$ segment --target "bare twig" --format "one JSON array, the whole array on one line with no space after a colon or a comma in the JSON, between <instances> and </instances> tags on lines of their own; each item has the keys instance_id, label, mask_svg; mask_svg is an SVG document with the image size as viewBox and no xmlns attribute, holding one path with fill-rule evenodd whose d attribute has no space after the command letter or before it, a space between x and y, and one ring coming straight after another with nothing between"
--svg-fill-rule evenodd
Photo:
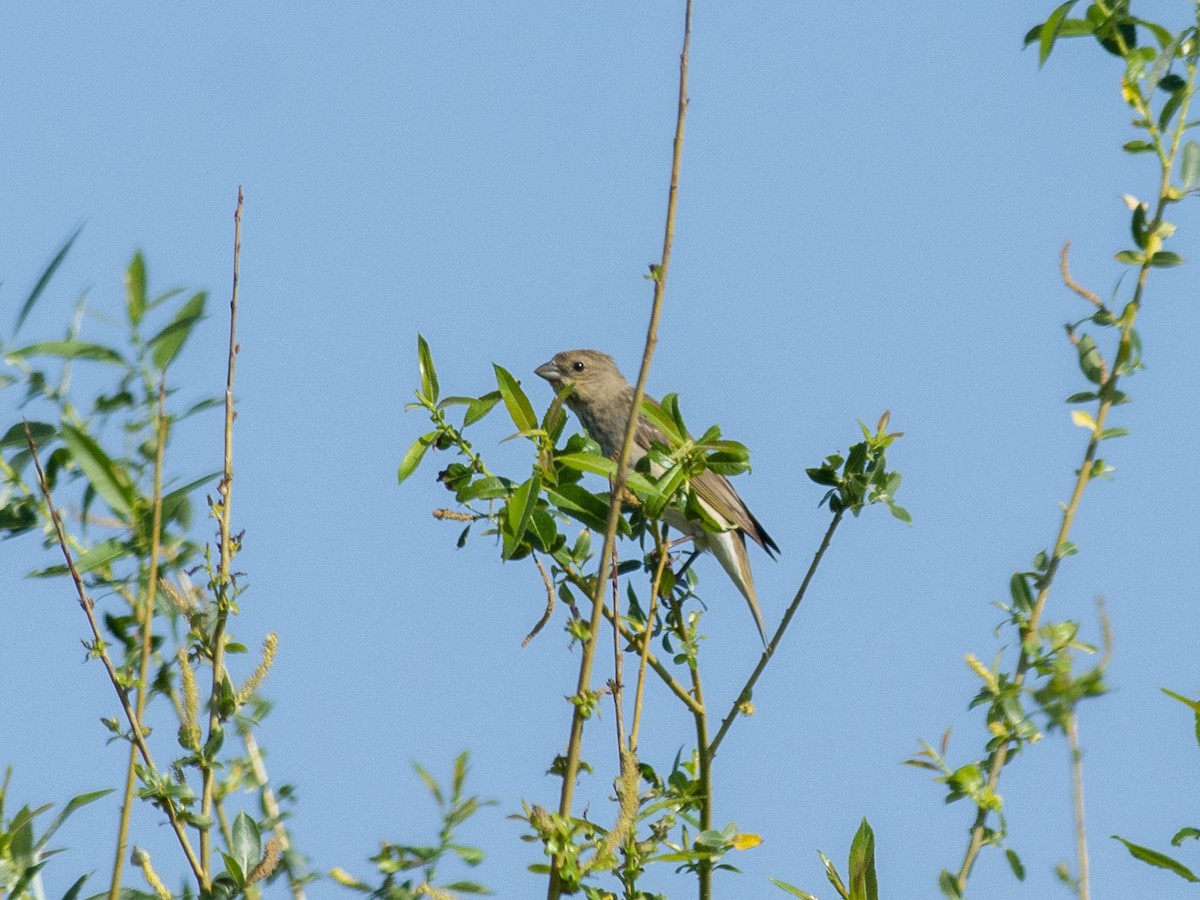
<instances>
[{"instance_id":1,"label":"bare twig","mask_svg":"<svg viewBox=\"0 0 1200 900\"><path fill-rule=\"evenodd\" d=\"M591 690L591 678L596 646L605 605L604 598L621 510L619 498L627 482L629 462L634 435L657 340L657 335L669 269L674 236L678 188L688 102L688 68L693 0L686 0L683 41L681 53L677 114L661 263L653 269L654 293L642 362L637 381L629 420L620 452L603 546L600 557L600 571L596 582L590 632L582 651L576 696L581 697ZM585 713L582 704L574 704L571 727L562 779L559 813L565 819L570 817L581 758ZM559 900L563 891L559 869L560 861L557 857L552 861L547 900Z\"/></svg>"},{"instance_id":2,"label":"bare twig","mask_svg":"<svg viewBox=\"0 0 1200 900\"><path fill-rule=\"evenodd\" d=\"M543 615L523 640L520 646L525 647L536 637L549 621L552 616L556 600L553 582L541 561L536 555L531 555L539 571L544 583L547 595L547 604Z\"/></svg>"},{"instance_id":3,"label":"bare twig","mask_svg":"<svg viewBox=\"0 0 1200 900\"><path fill-rule=\"evenodd\" d=\"M153 623L158 577L162 507L162 478L168 422L165 413L166 375L164 371L161 377L158 394L157 426L152 500L153 504L150 564L146 592L142 606L139 626L142 633L141 655L136 710L138 722L143 720L149 689L149 667L152 654ZM121 892L121 879L126 852L136 781L137 748L131 744L126 773L126 782L119 822L118 837L109 889L109 900L118 900Z\"/></svg>"},{"instance_id":4,"label":"bare twig","mask_svg":"<svg viewBox=\"0 0 1200 900\"><path fill-rule=\"evenodd\" d=\"M1072 241L1068 240L1064 243L1060 255L1061 272L1064 283L1068 288L1084 299L1101 309L1105 308L1103 303L1095 293L1085 288L1076 282L1071 275L1069 268L1068 257Z\"/></svg>"},{"instance_id":5,"label":"bare twig","mask_svg":"<svg viewBox=\"0 0 1200 900\"><path fill-rule=\"evenodd\" d=\"M232 284L230 305L227 374L224 399L224 470L217 489L221 498L219 514L219 562L215 595L217 608L210 648L212 667L212 679L208 731L208 740L214 740L221 727L221 687L226 674L224 660L227 621L232 601L230 567L234 553L231 520L233 476L233 459L234 387L237 357L240 350L236 336L243 194L239 185L234 219L235 223ZM215 774L212 766L204 765L202 777L201 815L206 819L211 815ZM207 826L200 829L201 853L205 871L209 871L211 856L211 829Z\"/></svg>"},{"instance_id":6,"label":"bare twig","mask_svg":"<svg viewBox=\"0 0 1200 900\"><path fill-rule=\"evenodd\" d=\"M743 704L749 697L757 681L772 658L775 650L804 597L821 561L844 514L844 510L839 510L833 517L798 590L787 610L779 626L750 676L720 726L708 749L709 755L715 757L721 743L736 719Z\"/></svg>"},{"instance_id":7,"label":"bare twig","mask_svg":"<svg viewBox=\"0 0 1200 900\"><path fill-rule=\"evenodd\" d=\"M138 717L106 648L94 611L94 603L88 593L69 549L67 535L60 515L54 503L28 422L24 421L24 428L41 491L54 525L58 542L76 590L80 605L86 615L93 638L89 651L100 659L112 684L130 728L130 735L144 763L152 770L157 770ZM202 889L208 891L211 882L189 842L181 817L169 797L161 797L161 802L190 866Z\"/></svg>"}]
</instances>

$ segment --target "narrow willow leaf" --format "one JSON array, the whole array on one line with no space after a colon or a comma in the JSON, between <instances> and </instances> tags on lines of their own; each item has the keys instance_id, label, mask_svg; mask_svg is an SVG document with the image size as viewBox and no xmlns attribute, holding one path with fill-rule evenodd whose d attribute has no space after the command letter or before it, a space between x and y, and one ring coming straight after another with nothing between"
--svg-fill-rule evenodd
<instances>
[{"instance_id":1,"label":"narrow willow leaf","mask_svg":"<svg viewBox=\"0 0 1200 900\"><path fill-rule=\"evenodd\" d=\"M677 410L676 395L671 394L664 398L663 406L648 398L643 401L642 408L642 414L656 429L664 435L668 445L673 448L678 446L686 440L686 432L681 432L678 426L678 420L666 409L666 404L671 404L673 408Z\"/></svg>"},{"instance_id":2,"label":"narrow willow leaf","mask_svg":"<svg viewBox=\"0 0 1200 900\"><path fill-rule=\"evenodd\" d=\"M852 842L849 858L850 896L851 900L878 900L878 890L875 866L875 850L874 835L868 821L864 818Z\"/></svg>"},{"instance_id":3,"label":"narrow willow leaf","mask_svg":"<svg viewBox=\"0 0 1200 900\"><path fill-rule=\"evenodd\" d=\"M800 889L790 884L769 876L769 881L791 896L801 898L801 900L820 900L816 896Z\"/></svg>"},{"instance_id":4,"label":"narrow willow leaf","mask_svg":"<svg viewBox=\"0 0 1200 900\"><path fill-rule=\"evenodd\" d=\"M79 555L75 560L77 570L81 572L88 572L103 568L115 560L129 554L131 550L123 540L111 539L101 543Z\"/></svg>"},{"instance_id":5,"label":"narrow willow leaf","mask_svg":"<svg viewBox=\"0 0 1200 900\"><path fill-rule=\"evenodd\" d=\"M1195 875L1185 865L1162 853L1133 843L1117 835L1112 835L1113 838L1124 844L1129 851L1135 858L1152 866L1171 871L1190 882L1200 882L1200 878Z\"/></svg>"},{"instance_id":6,"label":"narrow willow leaf","mask_svg":"<svg viewBox=\"0 0 1200 900\"><path fill-rule=\"evenodd\" d=\"M17 422L0 439L0 449L11 447L27 448L28 444L25 429L27 423L35 445L40 448L56 435L57 429L52 424L37 422Z\"/></svg>"},{"instance_id":7,"label":"narrow willow leaf","mask_svg":"<svg viewBox=\"0 0 1200 900\"><path fill-rule=\"evenodd\" d=\"M1131 154L1154 152L1155 148L1151 142L1140 140L1132 140L1123 145L1122 149Z\"/></svg>"},{"instance_id":8,"label":"narrow willow leaf","mask_svg":"<svg viewBox=\"0 0 1200 900\"><path fill-rule=\"evenodd\" d=\"M42 342L10 351L10 355L22 358L41 356L47 356L65 359L84 359L121 365L125 365L125 360L116 350L102 345L74 340Z\"/></svg>"},{"instance_id":9,"label":"narrow willow leaf","mask_svg":"<svg viewBox=\"0 0 1200 900\"><path fill-rule=\"evenodd\" d=\"M1193 140L1189 140L1185 144L1182 151L1181 180L1184 188L1190 190L1200 184L1200 144Z\"/></svg>"},{"instance_id":10,"label":"narrow willow leaf","mask_svg":"<svg viewBox=\"0 0 1200 900\"><path fill-rule=\"evenodd\" d=\"M204 318L204 309L208 293L202 291L196 293L181 306L172 319L162 330L147 342L152 351L152 361L157 370L164 371L177 355L191 333L194 326Z\"/></svg>"},{"instance_id":11,"label":"narrow willow leaf","mask_svg":"<svg viewBox=\"0 0 1200 900\"><path fill-rule=\"evenodd\" d=\"M1028 581L1024 574L1019 572L1013 574L1010 580L1010 595L1017 610L1026 613L1032 610L1034 602Z\"/></svg>"},{"instance_id":12,"label":"narrow willow leaf","mask_svg":"<svg viewBox=\"0 0 1200 900\"><path fill-rule=\"evenodd\" d=\"M417 439L410 447L402 459L398 469L398 483L402 483L416 470L436 436L437 432L430 432Z\"/></svg>"},{"instance_id":13,"label":"narrow willow leaf","mask_svg":"<svg viewBox=\"0 0 1200 900\"><path fill-rule=\"evenodd\" d=\"M535 508L540 490L540 477L536 474L514 490L508 502L506 511L507 525L504 534L503 558L508 559L515 553L521 542L527 526Z\"/></svg>"},{"instance_id":14,"label":"narrow willow leaf","mask_svg":"<svg viewBox=\"0 0 1200 900\"><path fill-rule=\"evenodd\" d=\"M511 418L520 432L531 432L537 430L538 422L530 402L518 382L509 372L499 365L494 365L499 391Z\"/></svg>"},{"instance_id":15,"label":"narrow willow leaf","mask_svg":"<svg viewBox=\"0 0 1200 900\"><path fill-rule=\"evenodd\" d=\"M1165 268L1181 265L1184 261L1178 254L1168 251L1158 251L1149 259L1149 266Z\"/></svg>"},{"instance_id":16,"label":"narrow willow leaf","mask_svg":"<svg viewBox=\"0 0 1200 900\"><path fill-rule=\"evenodd\" d=\"M1160 132L1165 132L1172 119L1182 103L1186 95L1185 91L1181 89L1173 92L1161 109L1158 120L1158 127Z\"/></svg>"},{"instance_id":17,"label":"narrow willow leaf","mask_svg":"<svg viewBox=\"0 0 1200 900\"><path fill-rule=\"evenodd\" d=\"M124 277L126 292L126 303L129 322L136 327L141 321L146 309L146 269L143 255L139 250L134 256L127 269Z\"/></svg>"},{"instance_id":18,"label":"narrow willow leaf","mask_svg":"<svg viewBox=\"0 0 1200 900\"><path fill-rule=\"evenodd\" d=\"M1024 866L1017 853L1010 848L1005 850L1005 856L1014 875L1019 881L1024 881L1026 873Z\"/></svg>"},{"instance_id":19,"label":"narrow willow leaf","mask_svg":"<svg viewBox=\"0 0 1200 900\"><path fill-rule=\"evenodd\" d=\"M418 359L422 396L431 403L436 404L438 400L439 388L438 380L428 345L422 335L418 334Z\"/></svg>"},{"instance_id":20,"label":"narrow willow leaf","mask_svg":"<svg viewBox=\"0 0 1200 900\"><path fill-rule=\"evenodd\" d=\"M30 294L23 303L18 314L13 331L14 338L28 315L48 284L50 280L63 261L82 230L82 224L72 234L61 247L41 275Z\"/></svg>"},{"instance_id":21,"label":"narrow willow leaf","mask_svg":"<svg viewBox=\"0 0 1200 900\"><path fill-rule=\"evenodd\" d=\"M71 425L63 425L62 437L70 452L72 460L79 465L90 485L117 515L128 521L131 517L136 501L136 491L126 472L110 459L95 440L89 435Z\"/></svg>"},{"instance_id":22,"label":"narrow willow leaf","mask_svg":"<svg viewBox=\"0 0 1200 900\"><path fill-rule=\"evenodd\" d=\"M456 494L456 499L460 502L467 502L478 499L497 499L506 497L512 492L512 485L509 480L494 476L486 476L475 481L459 490Z\"/></svg>"},{"instance_id":23,"label":"narrow willow leaf","mask_svg":"<svg viewBox=\"0 0 1200 900\"><path fill-rule=\"evenodd\" d=\"M484 418L501 400L501 392L493 391L471 401L465 414L463 424L464 428Z\"/></svg>"},{"instance_id":24,"label":"narrow willow leaf","mask_svg":"<svg viewBox=\"0 0 1200 900\"><path fill-rule=\"evenodd\" d=\"M1050 16L1040 30L1039 39L1040 44L1039 53L1039 67L1043 65L1051 54L1054 44L1058 37L1068 13L1078 0L1069 0L1057 8Z\"/></svg>"}]
</instances>

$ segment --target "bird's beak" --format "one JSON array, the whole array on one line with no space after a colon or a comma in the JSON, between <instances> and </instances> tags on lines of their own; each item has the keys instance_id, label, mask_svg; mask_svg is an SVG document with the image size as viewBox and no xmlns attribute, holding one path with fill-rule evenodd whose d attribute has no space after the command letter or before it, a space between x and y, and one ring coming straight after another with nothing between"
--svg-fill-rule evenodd
<instances>
[{"instance_id":1,"label":"bird's beak","mask_svg":"<svg viewBox=\"0 0 1200 900\"><path fill-rule=\"evenodd\" d=\"M535 374L541 377L557 387L562 381L562 375L556 365L552 361L544 364L535 369Z\"/></svg>"}]
</instances>

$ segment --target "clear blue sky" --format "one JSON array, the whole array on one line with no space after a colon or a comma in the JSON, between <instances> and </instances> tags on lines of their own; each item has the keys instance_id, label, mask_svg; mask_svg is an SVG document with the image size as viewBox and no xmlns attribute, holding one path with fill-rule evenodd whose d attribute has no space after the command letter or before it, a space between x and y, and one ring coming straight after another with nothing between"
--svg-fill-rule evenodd
<instances>
[{"instance_id":1,"label":"clear blue sky","mask_svg":"<svg viewBox=\"0 0 1200 900\"><path fill-rule=\"evenodd\" d=\"M519 643L542 609L541 585L529 564L501 564L487 540L455 550L456 531L429 516L447 498L428 468L398 488L396 463L426 422L401 410L416 384L415 333L429 338L446 393L489 391L494 361L520 376L539 405L551 396L531 370L561 348L597 346L634 374L650 305L645 266L659 255L677 76L680 3L129 4L8 4L0 15L0 314L7 336L17 307L60 242L81 222L86 227L22 337L56 337L81 290L97 310L119 310L123 267L142 248L153 288L209 288L213 311L176 371L192 396L221 388L236 186L246 188L235 513L249 586L234 633L250 646L277 630L281 651L266 692L277 705L261 731L273 776L298 787L294 835L319 871L341 866L363 875L378 840L426 841L433 815L408 761L444 774L459 749L472 751L471 789L499 801L462 834L490 854L476 876L504 897L535 897L542 887L523 867L538 859L508 815L526 801L554 805L558 783L542 773L564 744L577 655L565 652L561 617L526 650ZM1053 3L700 3L695 18L691 99L677 240L651 391L679 391L694 430L714 422L753 449L754 470L740 490L784 551L778 563L753 554L764 614L777 622L827 522L803 469L847 444L886 408L906 436L893 451L912 528L876 510L844 525L785 645L719 757L717 815L767 839L717 882L721 897L774 897L768 874L831 897L815 851L841 861L861 816L874 823L881 883L887 897L935 897L937 871L960 861L971 812L900 761L953 725L952 758L963 763L983 744L964 652L992 659L1009 575L1050 542L1085 441L1061 400L1082 383L1061 326L1087 313L1057 278L1057 249L1072 238L1075 275L1107 296L1128 234L1121 194L1153 191L1152 167L1119 151L1129 132L1114 62L1086 43L1064 44L1042 73L1020 39ZM1111 694L1083 708L1095 896L1185 897L1183 881L1134 862L1109 833L1164 847L1178 826L1196 823L1198 754L1189 715L1157 689L1196 690L1198 504L1191 472L1197 440L1197 208L1174 210L1185 268L1154 273L1141 325L1147 363L1115 419L1133 433L1107 449L1117 480L1091 488L1049 615L1086 620L1085 636L1096 640L1094 598L1104 596L1116 632ZM116 709L99 665L82 661L83 620L67 585L20 578L46 561L29 538L0 544L0 762L13 765L12 802L51 803L118 782L125 755L96 722ZM1055 736L1023 757L1003 779L1011 837L1030 874L1020 889L997 853L979 860L971 897L1065 896L1051 869L1071 856L1067 750ZM728 698L754 662L759 644L744 607L712 562L697 563L708 598L708 694ZM75 814L45 875L53 897L85 870L107 871L115 803ZM219 467L216 417L180 434L179 467L190 475ZM664 702L648 743L652 763L666 767L691 728ZM158 815L140 812L136 837L172 875L180 872ZM480 429L477 447L501 461L518 458L500 418ZM1187 4L1158 2L1144 10L1183 25Z\"/></svg>"}]
</instances>

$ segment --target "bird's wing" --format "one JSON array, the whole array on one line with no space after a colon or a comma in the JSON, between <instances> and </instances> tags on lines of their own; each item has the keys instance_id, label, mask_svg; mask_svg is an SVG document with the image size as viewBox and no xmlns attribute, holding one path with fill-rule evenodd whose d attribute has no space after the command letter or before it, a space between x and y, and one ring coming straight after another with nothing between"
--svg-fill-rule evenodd
<instances>
[{"instance_id":1,"label":"bird's wing","mask_svg":"<svg viewBox=\"0 0 1200 900\"><path fill-rule=\"evenodd\" d=\"M710 470L706 470L690 481L697 496L716 517L747 535L772 556L780 550L777 545L750 511L736 490L725 476ZM645 452L654 442L670 447L668 439L642 415L639 419L634 442Z\"/></svg>"},{"instance_id":2,"label":"bird's wing","mask_svg":"<svg viewBox=\"0 0 1200 900\"><path fill-rule=\"evenodd\" d=\"M691 480L691 484L698 498L703 501L731 525L747 535L771 555L773 551L778 552L778 548L762 526L750 511L736 490L726 477L710 470L706 470Z\"/></svg>"}]
</instances>

